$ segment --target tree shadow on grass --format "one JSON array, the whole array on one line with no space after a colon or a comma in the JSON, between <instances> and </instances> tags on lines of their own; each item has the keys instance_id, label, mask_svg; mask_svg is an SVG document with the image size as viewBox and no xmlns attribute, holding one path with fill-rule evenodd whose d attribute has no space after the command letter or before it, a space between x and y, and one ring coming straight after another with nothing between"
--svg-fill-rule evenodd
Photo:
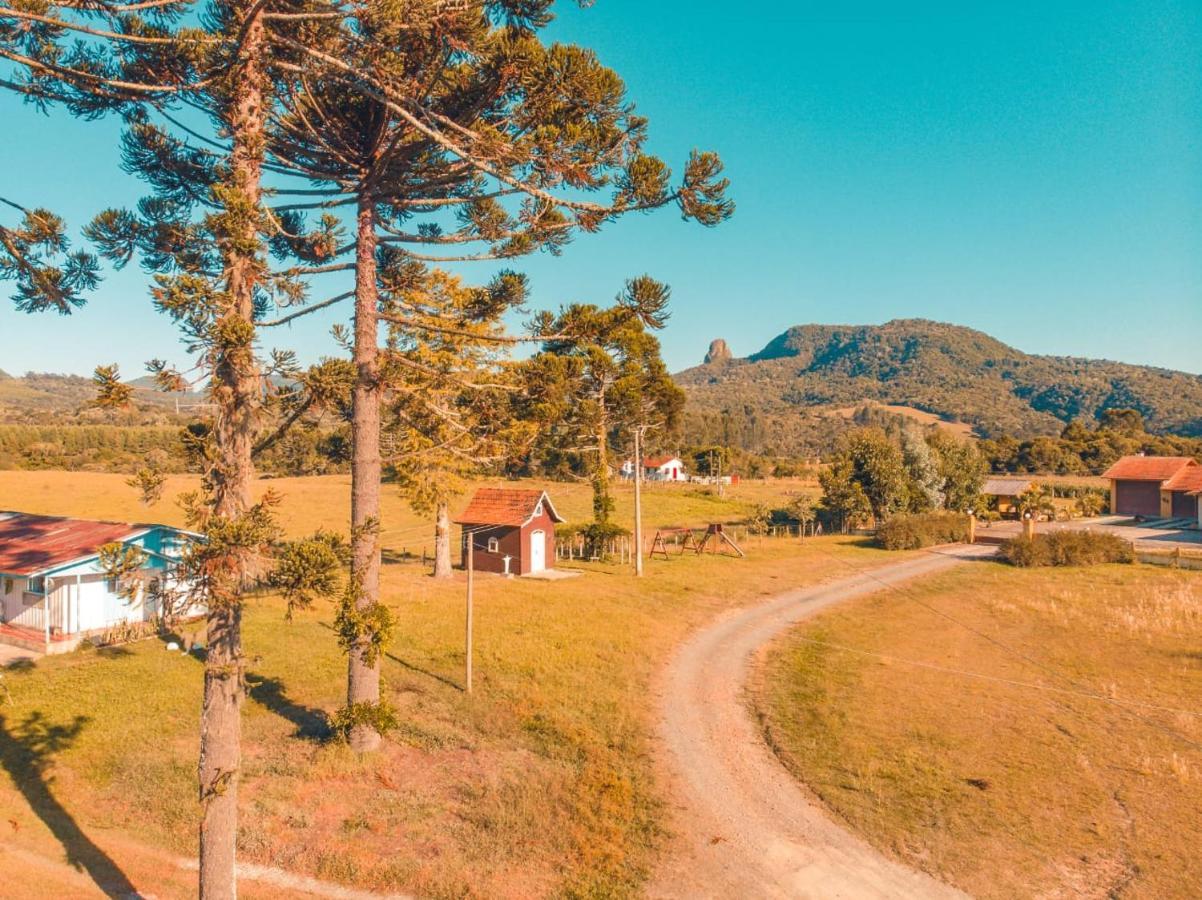
<instances>
[{"instance_id":1,"label":"tree shadow on grass","mask_svg":"<svg viewBox=\"0 0 1202 900\"><path fill-rule=\"evenodd\" d=\"M299 704L289 698L284 684L279 678L262 676L248 671L245 677L250 699L280 716L295 726L294 736L307 740L320 741L329 738L331 733L328 717L323 710Z\"/></svg>"},{"instance_id":2,"label":"tree shadow on grass","mask_svg":"<svg viewBox=\"0 0 1202 900\"><path fill-rule=\"evenodd\" d=\"M136 898L141 896L125 874L109 856L87 836L51 790L50 768L53 757L73 744L89 721L86 716L78 716L68 724L53 724L40 712L33 712L17 725L10 724L0 713L0 763L8 773L30 807L63 846L69 864L88 875L100 890L112 898Z\"/></svg>"},{"instance_id":3,"label":"tree shadow on grass","mask_svg":"<svg viewBox=\"0 0 1202 900\"><path fill-rule=\"evenodd\" d=\"M443 684L457 691L464 692L464 686L456 682L451 679L413 664L391 653L386 652L385 655L388 659L396 663L408 671L428 677Z\"/></svg>"}]
</instances>

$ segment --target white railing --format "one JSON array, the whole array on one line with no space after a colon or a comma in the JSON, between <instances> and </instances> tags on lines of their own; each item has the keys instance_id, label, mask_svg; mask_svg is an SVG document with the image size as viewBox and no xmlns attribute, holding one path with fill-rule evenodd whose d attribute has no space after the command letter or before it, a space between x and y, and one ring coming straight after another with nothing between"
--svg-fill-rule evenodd
<instances>
[{"instance_id":1,"label":"white railing","mask_svg":"<svg viewBox=\"0 0 1202 900\"><path fill-rule=\"evenodd\" d=\"M23 597L23 603L35 602L35 605L26 606L14 617L10 620L10 624L39 632L44 632L46 625L46 597L42 595L25 593Z\"/></svg>"}]
</instances>

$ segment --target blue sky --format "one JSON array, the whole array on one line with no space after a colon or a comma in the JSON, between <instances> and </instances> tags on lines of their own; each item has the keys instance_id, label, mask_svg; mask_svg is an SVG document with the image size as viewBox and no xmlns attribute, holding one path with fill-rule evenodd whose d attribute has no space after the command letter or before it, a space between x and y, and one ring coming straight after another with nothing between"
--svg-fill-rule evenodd
<instances>
[{"instance_id":1,"label":"blue sky","mask_svg":"<svg viewBox=\"0 0 1202 900\"><path fill-rule=\"evenodd\" d=\"M721 5L680 0L600 0L588 10L563 2L552 35L591 46L626 79L632 98L652 123L652 149L678 166L693 147L719 150L726 161L738 213L716 230L683 223L673 209L620 222L599 235L582 236L561 256L520 261L533 280L535 307L573 300L607 302L629 276L646 272L673 285L674 315L662 337L673 370L697 363L712 338L724 337L738 356L754 352L790 324L871 323L898 317L925 317L977 327L1029 352L1096 356L1202 372L1202 3L911 4L899 15L896 4L775 2ZM118 170L117 123L84 125L58 113L47 118L4 93L0 102L0 194L61 211L77 226L102 206L132 202L140 187ZM133 268L109 277L88 307L70 318L21 316L0 299L0 369L89 373L96 363L117 361L130 376L151 356L182 358L174 328L150 310L144 277ZM307 360L329 351L330 314L294 328L286 338ZM464 274L482 280L490 271L482 266Z\"/></svg>"}]
</instances>

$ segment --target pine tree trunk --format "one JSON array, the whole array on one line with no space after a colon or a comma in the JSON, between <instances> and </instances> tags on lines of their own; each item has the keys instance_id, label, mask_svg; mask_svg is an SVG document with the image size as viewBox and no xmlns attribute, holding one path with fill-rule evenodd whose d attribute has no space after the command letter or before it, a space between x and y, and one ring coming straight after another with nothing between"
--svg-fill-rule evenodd
<instances>
[{"instance_id":1,"label":"pine tree trunk","mask_svg":"<svg viewBox=\"0 0 1202 900\"><path fill-rule=\"evenodd\" d=\"M436 515L435 540L435 552L433 578L451 578L453 574L452 569L451 546L451 527L448 501L440 501L437 506Z\"/></svg>"},{"instance_id":2,"label":"pine tree trunk","mask_svg":"<svg viewBox=\"0 0 1202 900\"><path fill-rule=\"evenodd\" d=\"M596 436L597 446L597 456L596 469L593 476L593 499L594 521L598 524L603 524L609 521L611 501L610 496L610 482L609 461L607 440L608 434L606 408L604 391L599 396L600 413L598 417Z\"/></svg>"},{"instance_id":3,"label":"pine tree trunk","mask_svg":"<svg viewBox=\"0 0 1202 900\"><path fill-rule=\"evenodd\" d=\"M635 575L641 578L644 573L643 550L642 504L641 493L643 470L642 438L643 434L642 429L636 426L634 433L634 496L635 518L633 539L634 543Z\"/></svg>"},{"instance_id":4,"label":"pine tree trunk","mask_svg":"<svg viewBox=\"0 0 1202 900\"><path fill-rule=\"evenodd\" d=\"M355 601L358 610L369 609L379 601L380 551L377 534L380 518L381 467L380 444L381 415L378 358L378 302L375 253L376 249L375 210L369 197L361 195L358 207L355 310L353 360L357 372L353 395L352 428L353 435L351 520L352 526L352 574L359 591ZM358 642L349 652L347 706L364 703L377 704L380 699L380 661L369 664L370 635L360 635ZM381 746L381 735L369 724L357 723L352 726L348 738L350 746L357 752L373 752Z\"/></svg>"},{"instance_id":5,"label":"pine tree trunk","mask_svg":"<svg viewBox=\"0 0 1202 900\"><path fill-rule=\"evenodd\" d=\"M232 900L237 896L236 871L237 802L240 768L241 709L243 696L243 664L241 642L241 593L251 575L239 565L216 585L208 616L198 775L201 808L199 876L199 893L202 900ZM261 65L266 40L259 12L245 26L241 57L230 77L234 88L230 109L230 185L239 196L224 209L233 233L224 260L229 305L221 314L226 323L248 324L253 320L255 286L259 276L257 220L244 209L256 210L259 204L264 122L264 73ZM216 408L213 437L217 460L212 472L214 516L226 520L239 517L252 505L253 441L260 396L259 375L253 349L253 328L221 329L224 342L217 349L210 391Z\"/></svg>"}]
</instances>

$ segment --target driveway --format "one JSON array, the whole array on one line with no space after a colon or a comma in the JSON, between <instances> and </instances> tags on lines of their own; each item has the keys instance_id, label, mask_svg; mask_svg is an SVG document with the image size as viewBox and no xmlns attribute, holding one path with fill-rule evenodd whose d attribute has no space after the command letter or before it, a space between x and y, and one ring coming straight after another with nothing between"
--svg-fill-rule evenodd
<instances>
[{"instance_id":1,"label":"driveway","mask_svg":"<svg viewBox=\"0 0 1202 900\"><path fill-rule=\"evenodd\" d=\"M948 548L886 566L868 569L842 580L781 594L751 608L727 613L684 643L666 668L659 690L661 761L674 803L674 846L653 880L648 894L657 898L957 898L965 896L955 889L890 860L831 818L784 768L765 743L748 701L746 686L756 652L781 633L826 607L961 564L968 558L992 555L994 547Z\"/></svg>"},{"instance_id":2,"label":"driveway","mask_svg":"<svg viewBox=\"0 0 1202 900\"><path fill-rule=\"evenodd\" d=\"M1036 525L1036 532L1060 530L1093 530L1111 533L1131 542L1141 549L1156 550L1171 550L1178 546L1184 549L1202 549L1202 531L1193 528L1165 527L1136 523L1131 517L1115 516L1103 516L1062 522L1041 522ZM1007 520L987 525L978 525L978 535L984 539L990 536L1013 537L1021 532L1021 523Z\"/></svg>"}]
</instances>

